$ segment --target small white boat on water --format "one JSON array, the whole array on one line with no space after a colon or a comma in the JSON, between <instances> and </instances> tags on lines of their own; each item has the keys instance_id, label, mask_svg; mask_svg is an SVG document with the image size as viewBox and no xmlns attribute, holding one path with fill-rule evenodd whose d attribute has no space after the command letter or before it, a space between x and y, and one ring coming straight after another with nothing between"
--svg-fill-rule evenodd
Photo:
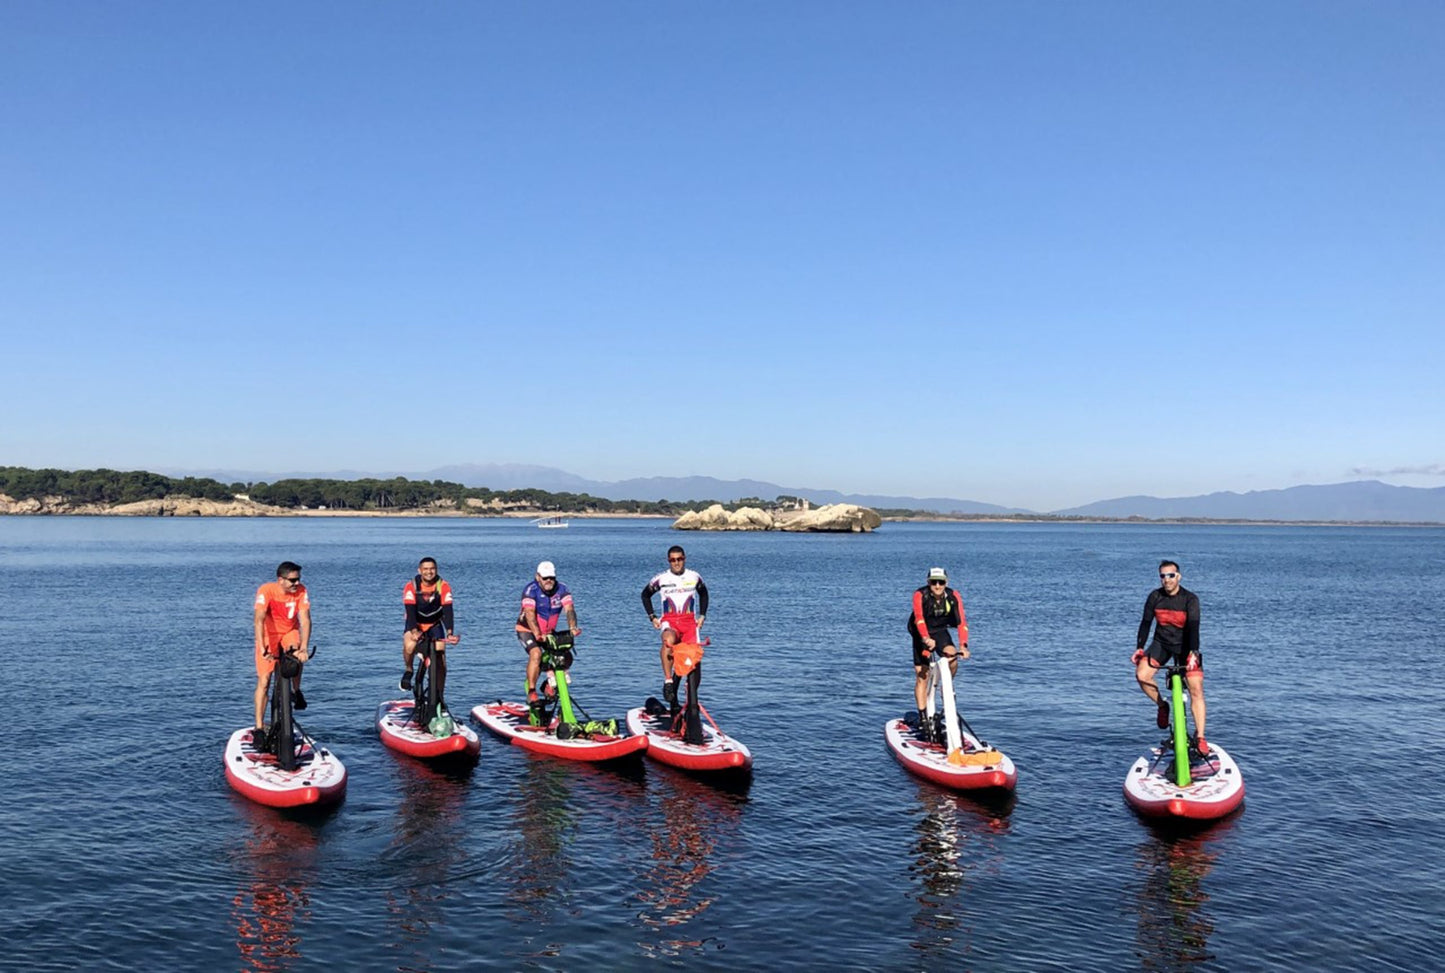
<instances>
[{"instance_id":1,"label":"small white boat on water","mask_svg":"<svg viewBox=\"0 0 1445 973\"><path fill-rule=\"evenodd\" d=\"M566 528L570 525L567 520L560 516L536 518L532 522L536 527L547 529Z\"/></svg>"}]
</instances>

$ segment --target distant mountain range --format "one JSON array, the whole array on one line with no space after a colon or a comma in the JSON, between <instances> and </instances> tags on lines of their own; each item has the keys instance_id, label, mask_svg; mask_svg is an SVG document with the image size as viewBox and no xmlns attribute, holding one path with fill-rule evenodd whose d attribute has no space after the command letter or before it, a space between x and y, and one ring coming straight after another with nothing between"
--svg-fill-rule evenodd
<instances>
[{"instance_id":1,"label":"distant mountain range","mask_svg":"<svg viewBox=\"0 0 1445 973\"><path fill-rule=\"evenodd\" d=\"M612 482L588 480L560 470L532 466L470 464L444 467L431 471L426 477L444 479L470 486L486 486L492 489L538 488L554 492L576 492L616 500L673 500L678 501L711 500L730 502L749 497L771 500L780 495L803 497L816 504L844 502L873 507L931 510L945 513L1000 514L1027 512L1021 509L956 498L921 498L879 495L846 494L831 490L781 486L771 482L751 480L722 480L705 476L636 478Z\"/></svg>"},{"instance_id":2,"label":"distant mountain range","mask_svg":"<svg viewBox=\"0 0 1445 973\"><path fill-rule=\"evenodd\" d=\"M734 501L751 496L769 500L781 495L803 497L816 504L846 502L877 508L908 509L956 514L1031 514L1035 511L958 498L847 494L832 490L785 486L758 480L722 480L706 476L636 478L619 481L595 481L556 468L522 464L458 464L425 471L358 472L354 471L265 473L235 470L157 470L168 475L208 476L224 482L271 482L285 478L357 479L367 477L443 480L496 490L536 488L550 492L584 493L613 500ZM1307 485L1243 493L1221 492L1182 498L1135 496L1100 501L1046 513L1061 516L1164 519L1191 518L1241 520L1445 523L1445 488L1398 487L1372 480L1326 485Z\"/></svg>"},{"instance_id":3,"label":"distant mountain range","mask_svg":"<svg viewBox=\"0 0 1445 973\"><path fill-rule=\"evenodd\" d=\"M1197 518L1294 521L1409 522L1445 522L1445 487L1425 488L1395 486L1372 480L1326 485L1307 485L1243 493L1223 492L1184 498L1129 497L1101 501L1052 513L1065 516L1138 517L1153 519Z\"/></svg>"},{"instance_id":4,"label":"distant mountain range","mask_svg":"<svg viewBox=\"0 0 1445 973\"><path fill-rule=\"evenodd\" d=\"M231 469L158 469L165 475L209 477L225 483L273 482L290 478L358 479L367 477L384 478L403 476L409 479L441 480L497 490L538 489L550 492L582 493L613 500L734 501L750 497L771 500L780 495L803 497L816 504L846 502L872 507L926 510L944 513L977 514L1030 513L1025 509L954 498L923 498L877 495L845 494L837 491L783 486L761 480L722 480L706 476L637 478L620 481L596 481L555 468L523 464L461 464L441 467L424 472L410 471L359 472L353 471L271 473Z\"/></svg>"}]
</instances>

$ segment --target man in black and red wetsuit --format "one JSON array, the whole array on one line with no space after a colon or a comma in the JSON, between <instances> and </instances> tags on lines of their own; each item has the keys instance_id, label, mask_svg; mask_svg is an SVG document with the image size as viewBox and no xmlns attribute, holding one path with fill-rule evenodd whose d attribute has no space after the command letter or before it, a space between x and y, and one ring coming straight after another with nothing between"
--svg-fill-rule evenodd
<instances>
[{"instance_id":1,"label":"man in black and red wetsuit","mask_svg":"<svg viewBox=\"0 0 1445 973\"><path fill-rule=\"evenodd\" d=\"M1205 739L1206 706L1202 688L1203 674L1200 644L1200 608L1197 596L1180 585L1182 574L1176 561L1164 560L1159 565L1160 586L1147 596L1136 640L1137 645L1132 660L1136 665L1136 678L1145 694L1157 705L1156 722L1160 729L1169 727L1169 707L1155 681L1158 670L1172 663L1184 666L1197 737L1197 748L1201 754L1208 754L1209 749ZM1151 625L1154 630L1153 640L1146 651Z\"/></svg>"},{"instance_id":2,"label":"man in black and red wetsuit","mask_svg":"<svg viewBox=\"0 0 1445 973\"><path fill-rule=\"evenodd\" d=\"M425 557L419 562L417 575L403 587L403 600L405 615L403 642L404 672L398 686L404 691L411 691L413 683L413 658L424 638L433 642L436 648L438 667L436 682L439 697L444 690L446 665L444 655L447 646L458 644L459 637L454 630L454 615L453 594L448 582L440 578L435 558Z\"/></svg>"},{"instance_id":3,"label":"man in black and red wetsuit","mask_svg":"<svg viewBox=\"0 0 1445 973\"><path fill-rule=\"evenodd\" d=\"M913 593L908 629L912 637L915 680L915 699L919 712L919 726L930 732L926 714L928 669L933 651L947 658L951 676L956 676L958 660L970 658L968 646L969 638L965 612L958 591L949 587L946 571L941 567L930 568L925 585ZM955 646L949 627L957 628L959 645Z\"/></svg>"}]
</instances>

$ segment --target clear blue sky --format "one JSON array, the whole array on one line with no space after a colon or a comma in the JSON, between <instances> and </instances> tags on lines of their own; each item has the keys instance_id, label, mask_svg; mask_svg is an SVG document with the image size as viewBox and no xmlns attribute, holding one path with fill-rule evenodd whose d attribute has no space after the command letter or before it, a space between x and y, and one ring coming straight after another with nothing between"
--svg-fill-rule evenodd
<instances>
[{"instance_id":1,"label":"clear blue sky","mask_svg":"<svg viewBox=\"0 0 1445 973\"><path fill-rule=\"evenodd\" d=\"M61 467L418 470L465 462L543 463L596 479L697 474L857 492L953 496L1046 510L1131 493L1171 496L1378 477L1406 485L1445 485L1445 2L1003 3L967 2L97 3L8 0L0 11L0 464Z\"/></svg>"}]
</instances>

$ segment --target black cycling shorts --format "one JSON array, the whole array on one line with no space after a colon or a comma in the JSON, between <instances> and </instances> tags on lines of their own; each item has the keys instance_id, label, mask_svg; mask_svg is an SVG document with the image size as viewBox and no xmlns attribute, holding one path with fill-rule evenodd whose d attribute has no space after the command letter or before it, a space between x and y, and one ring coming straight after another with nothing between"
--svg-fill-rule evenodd
<instances>
[{"instance_id":1,"label":"black cycling shorts","mask_svg":"<svg viewBox=\"0 0 1445 973\"><path fill-rule=\"evenodd\" d=\"M443 622L436 622L429 629L420 631L417 645L419 649L427 641L435 642L436 651L445 651L448 633ZM406 628L407 632L418 630L417 628Z\"/></svg>"},{"instance_id":2,"label":"black cycling shorts","mask_svg":"<svg viewBox=\"0 0 1445 973\"><path fill-rule=\"evenodd\" d=\"M1202 659L1202 651L1190 652L1187 660L1183 658L1183 653L1175 651L1156 641L1151 644L1146 652L1146 656L1155 668L1163 668L1173 664L1181 664L1185 666L1187 672L1203 672Z\"/></svg>"},{"instance_id":3,"label":"black cycling shorts","mask_svg":"<svg viewBox=\"0 0 1445 973\"><path fill-rule=\"evenodd\" d=\"M922 639L915 634L913 638L913 663L915 667L928 667L930 660L924 657L923 653L928 650ZM940 652L946 647L954 645L951 634L947 631L937 634L929 633L936 643L933 652Z\"/></svg>"}]
</instances>

